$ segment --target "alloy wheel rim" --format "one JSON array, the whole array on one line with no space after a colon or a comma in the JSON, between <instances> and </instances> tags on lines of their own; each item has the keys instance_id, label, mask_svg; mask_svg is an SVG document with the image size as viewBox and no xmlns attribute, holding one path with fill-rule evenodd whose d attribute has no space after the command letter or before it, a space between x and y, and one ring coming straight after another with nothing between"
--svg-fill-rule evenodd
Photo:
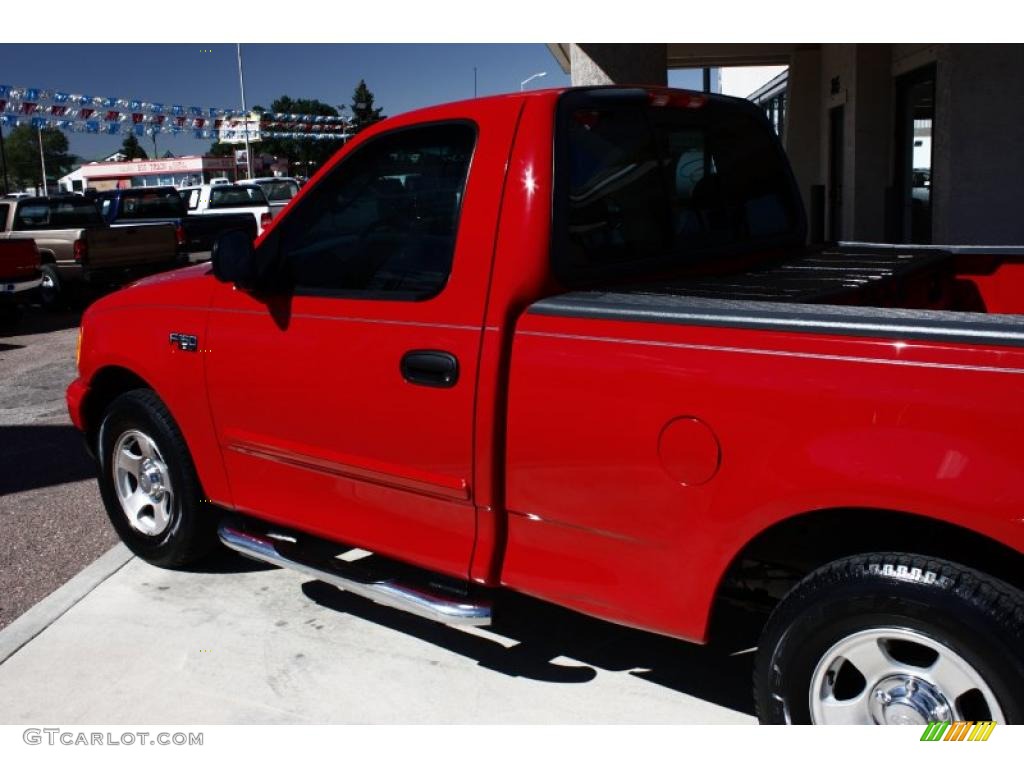
<instances>
[{"instance_id":1,"label":"alloy wheel rim","mask_svg":"<svg viewBox=\"0 0 1024 768\"><path fill-rule=\"evenodd\" d=\"M114 484L119 503L132 529L146 536L158 536L168 528L173 507L174 495L167 465L154 441L147 435L139 430L132 429L125 432L119 437L114 446L112 468Z\"/></svg>"},{"instance_id":2,"label":"alloy wheel rim","mask_svg":"<svg viewBox=\"0 0 1024 768\"><path fill-rule=\"evenodd\" d=\"M52 276L47 273L44 273L41 279L41 293L44 300L45 301L51 300L55 293L55 284Z\"/></svg>"},{"instance_id":3,"label":"alloy wheel rim","mask_svg":"<svg viewBox=\"0 0 1024 768\"><path fill-rule=\"evenodd\" d=\"M905 724L922 725L934 721L965 720L992 720L1004 723L1003 712L993 692L980 673L958 653L948 646L916 630L902 627L881 627L853 633L834 644L821 658L812 676L809 697L811 720L816 724Z\"/></svg>"}]
</instances>

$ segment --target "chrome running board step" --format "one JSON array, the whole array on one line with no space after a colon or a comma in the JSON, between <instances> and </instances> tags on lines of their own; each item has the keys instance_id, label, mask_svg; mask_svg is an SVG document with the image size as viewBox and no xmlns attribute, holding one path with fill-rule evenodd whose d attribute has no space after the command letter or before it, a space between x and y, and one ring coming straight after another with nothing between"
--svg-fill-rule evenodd
<instances>
[{"instance_id":1,"label":"chrome running board step","mask_svg":"<svg viewBox=\"0 0 1024 768\"><path fill-rule=\"evenodd\" d=\"M304 552L302 547L285 539L247 531L228 523L222 523L217 533L223 544L247 557L304 574L375 602L425 618L448 624L487 626L491 621L491 605L487 602L471 602L427 585L404 583L398 578L375 578L371 572L333 557L318 557L314 554Z\"/></svg>"}]
</instances>

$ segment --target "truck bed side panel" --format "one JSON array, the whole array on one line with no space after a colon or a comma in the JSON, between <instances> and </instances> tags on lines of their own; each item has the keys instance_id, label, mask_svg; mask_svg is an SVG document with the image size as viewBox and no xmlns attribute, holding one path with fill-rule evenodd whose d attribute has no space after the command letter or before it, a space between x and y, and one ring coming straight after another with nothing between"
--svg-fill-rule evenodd
<instances>
[{"instance_id":1,"label":"truck bed side panel","mask_svg":"<svg viewBox=\"0 0 1024 768\"><path fill-rule=\"evenodd\" d=\"M895 329L843 327L805 316L788 324L738 302L718 302L720 312L674 304L617 309L613 298L597 313L583 301L553 300L533 306L516 327L510 384L507 497L510 536L502 581L511 587L612 619L691 639L703 640L715 588L736 553L760 531L792 515L827 508L879 508L930 516L960 524L1024 552L1024 487L1020 483L1020 434L1024 428L1024 324L1021 319L976 315L977 321L946 330L924 322L954 313L901 313L882 318ZM854 325L857 311L837 308ZM969 343L987 323L992 333Z\"/></svg>"},{"instance_id":2,"label":"truck bed side panel","mask_svg":"<svg viewBox=\"0 0 1024 768\"><path fill-rule=\"evenodd\" d=\"M177 243L174 227L170 225L161 226L135 226L98 228L85 230L83 234L88 244L88 257L90 267L100 269L133 266L143 264L167 263L173 261L177 252Z\"/></svg>"}]
</instances>

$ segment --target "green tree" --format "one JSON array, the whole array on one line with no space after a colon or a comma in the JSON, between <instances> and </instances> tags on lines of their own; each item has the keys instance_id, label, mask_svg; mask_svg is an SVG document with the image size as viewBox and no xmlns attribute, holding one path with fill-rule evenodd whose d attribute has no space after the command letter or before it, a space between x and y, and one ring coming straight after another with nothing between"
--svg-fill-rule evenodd
<instances>
[{"instance_id":1,"label":"green tree","mask_svg":"<svg viewBox=\"0 0 1024 768\"><path fill-rule=\"evenodd\" d=\"M251 146L254 155L268 155L278 158L288 158L294 175L309 176L325 164L336 151L342 146L343 142L336 140L319 140L310 138L292 139L268 138ZM253 107L253 111L263 113L267 112L278 113L340 117L339 111L334 107L317 99L300 98L296 99L283 94L272 102L268 110L259 105ZM268 129L272 131L291 132L287 128Z\"/></svg>"},{"instance_id":2,"label":"green tree","mask_svg":"<svg viewBox=\"0 0 1024 768\"><path fill-rule=\"evenodd\" d=\"M208 155L216 157L226 157L234 155L235 146L231 144L214 141L207 153Z\"/></svg>"},{"instance_id":3,"label":"green tree","mask_svg":"<svg viewBox=\"0 0 1024 768\"><path fill-rule=\"evenodd\" d=\"M148 155L141 145L136 137L133 133L129 133L124 139L121 146L120 151L125 154L126 160L141 159L148 159Z\"/></svg>"},{"instance_id":4,"label":"green tree","mask_svg":"<svg viewBox=\"0 0 1024 768\"><path fill-rule=\"evenodd\" d=\"M23 189L43 186L40 162L39 139L37 129L29 125L21 125L14 128L5 139L9 175L14 188ZM56 179L64 175L70 170L73 160L72 156L68 153L68 141L63 132L55 128L42 128L41 136L48 180L54 187Z\"/></svg>"},{"instance_id":5,"label":"green tree","mask_svg":"<svg viewBox=\"0 0 1024 768\"><path fill-rule=\"evenodd\" d=\"M353 94L351 110L353 115L354 131L358 132L368 126L387 117L382 114L382 108L374 108L374 94L366 85L365 80L361 79Z\"/></svg>"}]
</instances>

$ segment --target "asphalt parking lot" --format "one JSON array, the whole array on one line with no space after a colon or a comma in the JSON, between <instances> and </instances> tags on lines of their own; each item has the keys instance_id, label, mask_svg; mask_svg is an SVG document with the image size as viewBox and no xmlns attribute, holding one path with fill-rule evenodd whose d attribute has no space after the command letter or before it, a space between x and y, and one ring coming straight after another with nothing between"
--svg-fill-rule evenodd
<instances>
[{"instance_id":1,"label":"asphalt parking lot","mask_svg":"<svg viewBox=\"0 0 1024 768\"><path fill-rule=\"evenodd\" d=\"M0 629L108 550L117 540L107 521L95 483L93 466L67 416L63 392L75 374L74 354L78 325L77 313L46 314L38 307L29 307L19 324L0 326L0 564Z\"/></svg>"}]
</instances>

